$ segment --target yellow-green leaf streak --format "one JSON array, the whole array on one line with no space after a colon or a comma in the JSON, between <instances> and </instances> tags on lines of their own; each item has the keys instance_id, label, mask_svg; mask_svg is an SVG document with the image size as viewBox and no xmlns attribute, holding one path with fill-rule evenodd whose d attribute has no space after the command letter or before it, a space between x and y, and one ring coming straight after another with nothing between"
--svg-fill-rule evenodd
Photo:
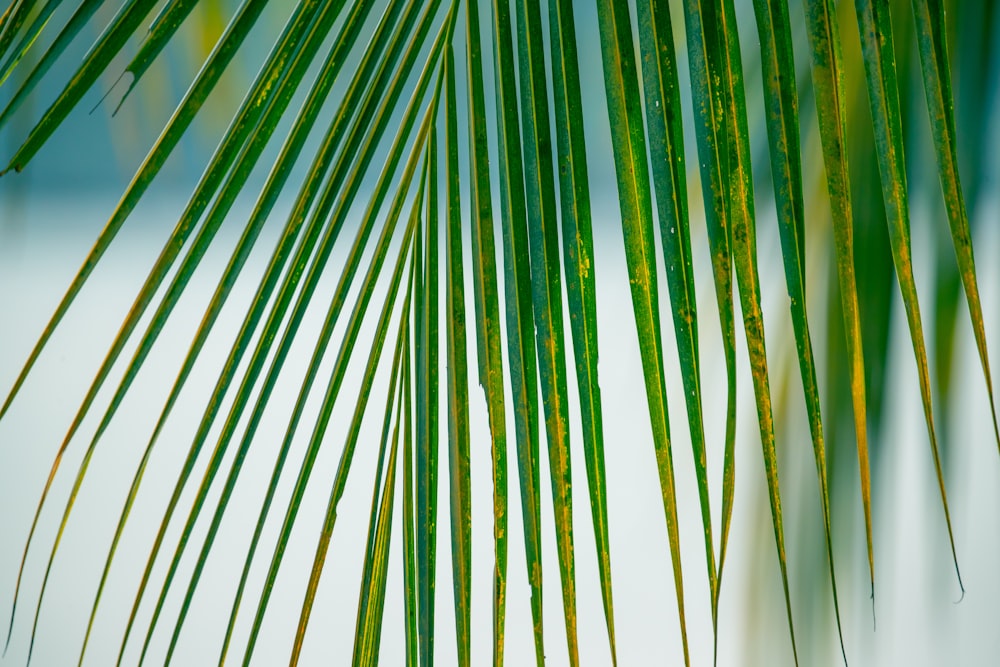
<instances>
[{"instance_id":1,"label":"yellow-green leaf streak","mask_svg":"<svg viewBox=\"0 0 1000 667\"><path fill-rule=\"evenodd\" d=\"M958 170L957 141L950 69L948 57L943 3L939 0L913 0L914 15L928 111L944 199L960 274L969 308L971 321L989 398L996 442L1000 449L1000 437L989 361L968 216Z\"/></svg>"},{"instance_id":2,"label":"yellow-green leaf streak","mask_svg":"<svg viewBox=\"0 0 1000 667\"><path fill-rule=\"evenodd\" d=\"M682 381L701 509L714 638L717 643L718 575L715 558L703 417L698 340L696 297L691 252L684 158L683 134L678 77L669 8L663 0L643 0L637 4L647 127L650 145L655 147L650 156L669 295L671 300L675 337L682 374Z\"/></svg>"},{"instance_id":3,"label":"yellow-green leaf streak","mask_svg":"<svg viewBox=\"0 0 1000 667\"><path fill-rule=\"evenodd\" d=\"M570 666L579 664L576 600L572 504L572 482L568 416L568 394L565 363L561 275L560 271L553 163L544 48L540 7L534 0L517 0L516 5L521 102L520 106L524 139L525 186L532 296L534 309L536 347L550 469L550 475L568 654Z\"/></svg>"},{"instance_id":4,"label":"yellow-green leaf streak","mask_svg":"<svg viewBox=\"0 0 1000 667\"><path fill-rule=\"evenodd\" d=\"M874 601L874 566L871 509L871 480L867 434L867 414L864 364L854 255L854 224L852 211L846 140L847 130L843 74L843 58L833 0L804 0L808 34L811 48L812 78L832 216L837 268L846 339L849 375L859 467L860 485L864 515L871 590Z\"/></svg>"},{"instance_id":5,"label":"yellow-green leaf streak","mask_svg":"<svg viewBox=\"0 0 1000 667\"><path fill-rule=\"evenodd\" d=\"M791 32L787 5L773 0L753 0L760 44L767 129L770 149L770 160L786 284L801 376L817 472L835 616L842 654L847 662L842 629L834 563L826 455L815 361L807 315L805 277L805 229L797 97Z\"/></svg>"},{"instance_id":6,"label":"yellow-green leaf streak","mask_svg":"<svg viewBox=\"0 0 1000 667\"><path fill-rule=\"evenodd\" d=\"M685 664L690 664L686 627L676 496L672 459L660 329L651 198L646 157L646 146L628 3L624 0L598 0L597 7L606 95L614 150L617 182L631 294L640 350L654 446L671 554L675 590Z\"/></svg>"},{"instance_id":7,"label":"yellow-green leaf streak","mask_svg":"<svg viewBox=\"0 0 1000 667\"><path fill-rule=\"evenodd\" d=\"M588 486L603 605L612 661L617 665L608 527L603 425L600 388L598 378L598 349L594 252L585 138L582 112L583 106L576 46L577 40L572 0L550 0L549 7L554 99L561 208L561 232L566 273L566 286L575 359Z\"/></svg>"},{"instance_id":8,"label":"yellow-green leaf streak","mask_svg":"<svg viewBox=\"0 0 1000 667\"><path fill-rule=\"evenodd\" d=\"M928 365L917 292L912 264L905 166L898 87L888 4L857 0L855 4L861 40L880 173L892 254L906 315L918 373L923 408L956 574L960 588L964 591L961 579L934 423Z\"/></svg>"},{"instance_id":9,"label":"yellow-green leaf streak","mask_svg":"<svg viewBox=\"0 0 1000 667\"><path fill-rule=\"evenodd\" d=\"M723 46L718 56L722 59L722 84L727 88L726 99L730 106L724 112L725 130L728 134L730 168L729 191L733 255L755 394L772 519L785 599L793 659L798 662L787 570L778 469L768 375L763 315L761 309L757 261L753 190L744 86L734 6L732 0L717 1L720 34Z\"/></svg>"},{"instance_id":10,"label":"yellow-green leaf streak","mask_svg":"<svg viewBox=\"0 0 1000 667\"><path fill-rule=\"evenodd\" d=\"M462 237L461 198L459 174L459 156L453 46L449 45L445 50L443 62L445 82L445 141L446 149L445 172L447 204L446 253L446 326L449 465L449 485L454 602L458 664L462 667L470 666L471 638L471 496L468 373Z\"/></svg>"},{"instance_id":11,"label":"yellow-green leaf streak","mask_svg":"<svg viewBox=\"0 0 1000 667\"><path fill-rule=\"evenodd\" d=\"M531 595L531 607L536 663L540 667L544 662L542 602L542 562L540 512L537 374L535 350L533 342L534 324L526 218L521 136L518 118L514 56L509 3L495 0L493 28L496 115L500 168L501 220L503 252L507 338L514 419L527 574Z\"/></svg>"},{"instance_id":12,"label":"yellow-green leaf streak","mask_svg":"<svg viewBox=\"0 0 1000 667\"><path fill-rule=\"evenodd\" d=\"M507 459L506 419L504 399L502 351L494 230L492 207L479 11L478 2L468 1L466 5L466 61L468 97L471 210L472 215L471 230L472 260L479 380L485 394L491 438L491 453L493 477L494 553L493 620L493 665L502 665L504 661L504 642L508 557L507 534Z\"/></svg>"},{"instance_id":13,"label":"yellow-green leaf streak","mask_svg":"<svg viewBox=\"0 0 1000 667\"><path fill-rule=\"evenodd\" d=\"M731 239L727 185L729 178L728 164L723 157L728 150L726 134L716 131L721 124L726 92L723 87L712 84L721 78L720 64L714 55L718 50L719 34L712 7L699 8L697 0L687 0L684 5L684 12L692 95L695 114L695 133L698 150L704 208L727 379L726 427L724 444L720 538L716 592L713 608L717 609L727 551L735 485L736 373L735 332L732 274Z\"/></svg>"}]
</instances>

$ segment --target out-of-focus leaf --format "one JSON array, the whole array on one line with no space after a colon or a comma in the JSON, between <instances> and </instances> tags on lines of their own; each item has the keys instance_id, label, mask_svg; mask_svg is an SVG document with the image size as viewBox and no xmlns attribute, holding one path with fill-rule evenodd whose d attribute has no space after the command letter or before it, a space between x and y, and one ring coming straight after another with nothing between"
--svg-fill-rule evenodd
<instances>
[{"instance_id":1,"label":"out-of-focus leaf","mask_svg":"<svg viewBox=\"0 0 1000 667\"><path fill-rule=\"evenodd\" d=\"M805 205L803 193L799 119L795 77L788 74L795 72L790 24L787 5L769 0L754 0L754 8L760 41L766 115L770 152L770 160L786 284L790 302L790 310L817 472L835 617L842 654L847 663L840 612L835 570L826 454L819 391L806 303Z\"/></svg>"},{"instance_id":2,"label":"out-of-focus leaf","mask_svg":"<svg viewBox=\"0 0 1000 667\"><path fill-rule=\"evenodd\" d=\"M0 114L0 126L1 128L27 98L30 93L84 26L90 19L101 4L101 0L83 0L58 35L32 70L21 83L17 91L11 98ZM0 86L6 79L5 75L0 81Z\"/></svg>"},{"instance_id":3,"label":"out-of-focus leaf","mask_svg":"<svg viewBox=\"0 0 1000 667\"><path fill-rule=\"evenodd\" d=\"M62 0L48 0L36 16L17 45L0 68L0 87L2 85L17 64L34 43L46 26L52 14ZM0 50L0 58L4 54L7 47L3 46ZM0 47L6 38L6 33L0 41ZM32 3L23 3L27 5Z\"/></svg>"},{"instance_id":4,"label":"out-of-focus leaf","mask_svg":"<svg viewBox=\"0 0 1000 667\"><path fill-rule=\"evenodd\" d=\"M871 481L867 432L867 407L864 364L855 264L854 228L847 151L847 118L844 94L843 59L835 10L831 0L806 0L805 7L812 62L812 77L832 218L838 282L846 344L848 382L853 408L853 420L857 449L861 492L865 525L870 581L874 598L874 565L871 512ZM845 365L830 363L830 373L835 376Z\"/></svg>"},{"instance_id":5,"label":"out-of-focus leaf","mask_svg":"<svg viewBox=\"0 0 1000 667\"><path fill-rule=\"evenodd\" d=\"M998 426L992 381L968 215L958 171L957 138L952 89L944 21L944 6L941 0L912 0L925 91L940 179L954 247L967 302L969 307L971 323L988 392L996 442L1000 449L1000 430Z\"/></svg>"},{"instance_id":6,"label":"out-of-focus leaf","mask_svg":"<svg viewBox=\"0 0 1000 667\"><path fill-rule=\"evenodd\" d=\"M871 112L875 130L875 142L894 264L906 315L916 363L925 418L958 584L963 591L939 451L932 408L929 372L917 292L913 272L910 242L910 230L899 98L891 24L888 5L857 0L855 4L864 60Z\"/></svg>"},{"instance_id":7,"label":"out-of-focus leaf","mask_svg":"<svg viewBox=\"0 0 1000 667\"><path fill-rule=\"evenodd\" d=\"M31 12L37 4L37 0L14 0L0 18L0 59L5 55Z\"/></svg>"}]
</instances>

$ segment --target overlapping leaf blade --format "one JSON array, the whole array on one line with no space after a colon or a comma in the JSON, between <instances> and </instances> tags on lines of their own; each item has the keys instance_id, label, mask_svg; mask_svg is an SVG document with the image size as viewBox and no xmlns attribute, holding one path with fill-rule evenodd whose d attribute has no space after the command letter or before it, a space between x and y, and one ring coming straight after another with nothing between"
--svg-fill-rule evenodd
<instances>
[{"instance_id":1,"label":"overlapping leaf blade","mask_svg":"<svg viewBox=\"0 0 1000 667\"><path fill-rule=\"evenodd\" d=\"M529 0L517 0L516 7L521 122L524 133L524 170L529 254L532 278L531 282L538 367L546 435L568 655L571 666L579 664L572 503L572 483L568 412L568 395L564 354L565 340L562 318L562 282L559 262L554 173L541 13L539 3Z\"/></svg>"},{"instance_id":2,"label":"overlapping leaf blade","mask_svg":"<svg viewBox=\"0 0 1000 667\"><path fill-rule=\"evenodd\" d=\"M855 4L865 66L869 100L875 131L875 141L893 259L906 315L918 374L922 404L958 583L963 591L939 451L932 407L929 372L918 298L913 272L910 236L910 227L898 87L890 17L888 5L857 0Z\"/></svg>"},{"instance_id":3,"label":"overlapping leaf blade","mask_svg":"<svg viewBox=\"0 0 1000 667\"><path fill-rule=\"evenodd\" d=\"M831 209L837 272L846 339L847 363L858 457L860 484L864 516L870 581L874 598L874 564L871 511L871 481L867 429L867 401L865 389L865 375L857 284L855 272L854 232L847 150L847 116L844 95L843 59L835 8L830 0L805 0L805 7L812 62L812 78Z\"/></svg>"},{"instance_id":4,"label":"overlapping leaf blade","mask_svg":"<svg viewBox=\"0 0 1000 667\"><path fill-rule=\"evenodd\" d=\"M652 209L638 79L635 66L630 13L625 0L599 0L598 17L606 94L614 148L617 183L633 308L638 336L655 453L668 535L685 664L690 663L686 624L675 484L670 440L657 289L657 275L652 220Z\"/></svg>"},{"instance_id":5,"label":"overlapping leaf blade","mask_svg":"<svg viewBox=\"0 0 1000 667\"><path fill-rule=\"evenodd\" d=\"M468 667L471 659L471 558L472 536L468 369L464 287L461 193L460 189L457 109L453 47L445 48L443 63L445 86L445 136L446 158L443 164L446 183L446 297L445 312L447 360L448 450L452 561L452 572L458 665Z\"/></svg>"},{"instance_id":6,"label":"overlapping leaf blade","mask_svg":"<svg viewBox=\"0 0 1000 667\"><path fill-rule=\"evenodd\" d=\"M583 116L573 2L564 0L552 0L549 4L554 100L560 191L561 232L566 273L566 285L576 369L588 486L603 606L613 665L617 663L613 606L604 447L603 420L598 370L597 322L594 250Z\"/></svg>"},{"instance_id":7,"label":"overlapping leaf blade","mask_svg":"<svg viewBox=\"0 0 1000 667\"><path fill-rule=\"evenodd\" d=\"M697 318L690 239L678 75L675 61L672 28L667 4L658 0L646 0L637 4L640 48L643 60L643 81L649 143L663 149L649 151L667 281L671 301L675 338L682 370L682 380L701 508L714 634L717 640L718 577L713 536L702 403Z\"/></svg>"},{"instance_id":8,"label":"overlapping leaf blade","mask_svg":"<svg viewBox=\"0 0 1000 667\"><path fill-rule=\"evenodd\" d=\"M913 0L914 15L927 104L939 173L948 219L962 283L970 312L971 323L987 388L996 442L1000 449L1000 430L998 426L991 374L968 215L958 170L957 137L946 35L943 3L939 0Z\"/></svg>"},{"instance_id":9,"label":"overlapping leaf blade","mask_svg":"<svg viewBox=\"0 0 1000 667\"><path fill-rule=\"evenodd\" d=\"M504 664L504 651L507 581L507 439L496 256L490 177L490 158L488 144L479 13L478 2L468 0L466 4L466 39L469 130L470 181L472 268L472 279L476 314L475 333L477 341L479 381L485 395L491 439L491 454L493 475L494 555L493 634L493 665Z\"/></svg>"},{"instance_id":10,"label":"overlapping leaf blade","mask_svg":"<svg viewBox=\"0 0 1000 667\"><path fill-rule=\"evenodd\" d=\"M534 318L531 294L531 269L528 257L527 220L521 134L517 113L516 75L509 3L501 1L494 3L493 41L496 90L496 114L500 168L501 213L507 340L515 431L527 574L531 593L531 608L536 662L540 667L544 661L542 603L542 564L539 473L537 370L534 342Z\"/></svg>"},{"instance_id":11,"label":"overlapping leaf blade","mask_svg":"<svg viewBox=\"0 0 1000 667\"><path fill-rule=\"evenodd\" d=\"M797 93L795 84L791 29L786 4L770 0L755 0L754 9L760 38L767 126L770 150L771 167L786 283L802 383L817 472L835 617L842 653L846 659L835 570L826 452L814 353L807 313L805 276L805 206L803 193Z\"/></svg>"}]
</instances>

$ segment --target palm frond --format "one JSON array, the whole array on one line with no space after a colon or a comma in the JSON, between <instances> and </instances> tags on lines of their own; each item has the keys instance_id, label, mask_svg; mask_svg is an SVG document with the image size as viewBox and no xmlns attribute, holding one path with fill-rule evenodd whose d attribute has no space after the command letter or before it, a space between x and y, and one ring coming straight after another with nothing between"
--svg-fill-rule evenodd
<instances>
[{"instance_id":1,"label":"palm frond","mask_svg":"<svg viewBox=\"0 0 1000 667\"><path fill-rule=\"evenodd\" d=\"M256 514L218 648L219 661L260 659L294 538L308 521L307 496L326 496L290 644L291 665L307 661L309 629L333 551L352 548L334 535L341 506L359 450L375 458L351 650L353 665L378 664L390 623L394 585L402 581L401 642L407 665L429 665L454 651L458 665L478 663L476 572L490 572L490 653L496 666L508 655L507 617L525 593L536 664L553 652L543 601L550 507L568 665L579 665L598 642L613 665L626 653L615 621L614 482L608 470L625 436L607 429L598 348L607 349L596 260L609 233L595 203L606 195L616 203L636 340L611 341L614 350L637 346L650 443L666 529L680 646L670 648L688 664L709 653L690 639L702 609L708 609L716 657L725 628L723 578L737 506L737 388L744 363L750 372L764 474L792 661L810 661L797 602L793 539L799 537L799 482L782 469L786 423L801 417L811 444L822 539L822 573L811 577L830 593L837 644L846 663L852 648L837 522L846 487L859 490L869 591L876 589L875 510L894 282L898 282L954 568L958 575L958 513L945 494L958 302L964 294L996 444L1000 447L988 347L989 284L981 295L974 256L976 208L988 181L986 164L963 132L988 134L989 58L997 51L992 4L960 9L965 26L982 9L974 39L955 48L950 2L856 2L849 22L831 0L803 0L804 20L782 0L757 0L746 9L729 0L595 0L596 18L579 2L388 0L243 0L218 7L227 20L12 381L0 410L0 425L12 420L99 266L171 160L188 147L191 127L214 108L229 71L258 63L214 148L192 147L204 168L73 413L40 491L13 580L7 643L24 633L28 662L43 640L42 613L54 603L53 571L109 439L207 262L221 252L225 263L149 431L134 437L137 461L105 554L76 660L83 664L144 492L161 473L154 462L214 340L225 338L225 352L166 485L169 495L142 550L116 650L118 663L177 660L250 459L287 381L293 395L250 512ZM102 76L129 76L113 112L129 114L132 91L166 85L152 73L194 26L195 0L57 3L11 0L0 17L0 130L17 140L5 161L5 182L58 148ZM924 275L910 232L914 198L907 183L921 139L903 120L913 109L907 76L918 66L943 204L939 237L949 236L957 261L936 250L937 273ZM780 348L771 343L784 320L766 305L771 273L757 243L772 218L777 228L790 327ZM583 532L574 513L572 457L583 457L594 542L594 582L576 556ZM438 524L448 515L452 608L438 614ZM926 345L917 280L934 280L933 346ZM803 400L784 420L785 379L772 369L798 366ZM711 273L719 329L699 321L698 288ZM823 247L837 279L832 289L815 289L812 247ZM488 459L492 531L480 515L475 469ZM239 287L257 282L233 332L219 326ZM838 470L845 433L853 434L857 471L846 486ZM755 20L760 58L744 64L739 28ZM222 231L245 197L256 197L233 244ZM604 637L587 637L590 591L600 596ZM583 70L589 39L597 38L602 74ZM492 567L476 556L480 531L491 536ZM674 410L687 424L671 433L668 395L679 393ZM515 457L519 492L508 494L508 454ZM386 378L383 412L365 419ZM455 645L434 641L454 617ZM798 33L808 40L809 67L795 52ZM892 23L895 15L912 8L913 30ZM601 160L614 168L614 184L599 182ZM525 570L507 567L523 541ZM704 544L688 547L689 515ZM690 444L693 495L684 475ZM863 65L853 63L855 24ZM725 378L708 379L714 356ZM547 468L552 502L540 489ZM470 391L471 366L483 392Z\"/></svg>"}]
</instances>

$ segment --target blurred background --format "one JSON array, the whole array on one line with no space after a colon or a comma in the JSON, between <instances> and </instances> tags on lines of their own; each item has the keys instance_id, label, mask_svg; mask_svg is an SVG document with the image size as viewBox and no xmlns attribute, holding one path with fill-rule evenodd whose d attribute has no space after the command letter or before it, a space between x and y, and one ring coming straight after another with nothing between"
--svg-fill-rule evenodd
<instances>
[{"instance_id":1,"label":"blurred background","mask_svg":"<svg viewBox=\"0 0 1000 667\"><path fill-rule=\"evenodd\" d=\"M846 654L851 665L993 665L1000 653L995 621L1000 615L1000 467L985 388L958 276L936 173L909 3L893 3L910 195L915 273L920 294L964 598L956 580L924 425L913 357L891 264L853 7L839 3L849 99L850 156L872 451L875 597L871 598L837 282L801 4L792 1L808 222L809 312L818 359L830 468L835 553ZM115 83L127 61L116 61L26 170L0 177L0 390L6 393L124 189L234 10L232 2L203 1L114 116L125 82ZM75 410L246 88L291 9L275 1L64 320L0 427L0 627L10 623L18 566L41 490ZM681 653L667 543L625 267L599 51L580 48L593 201L611 541L619 665L680 662ZM188 346L277 151L270 145L94 456L53 566L34 644L33 664L62 665L76 661L112 534L138 461ZM758 244L799 664L842 664L833 613L817 484L789 315L770 181L755 23L748 2L740 16L757 204ZM739 395L736 504L719 620L719 665L792 665L742 328L738 326ZM991 0L947 3L963 185L971 216L990 351L1000 346L1000 120L1000 13ZM111 572L88 648L88 664L113 662L151 542L197 423L291 205L291 193L276 206L154 454ZM262 493L312 345L295 351L253 447L174 656L182 664L214 663ZM347 662L351 650L379 427L372 417L356 456L303 654L303 664ZM712 628L702 550L700 513L673 336L664 316L668 381L692 664L712 664ZM338 431L321 454L254 658L259 665L284 661L288 653L342 436ZM725 381L698 174L688 171L699 310L709 468L717 527L725 414ZM473 665L490 659L492 556L489 441L482 393L473 385ZM27 561L12 637L0 665L24 664L33 611L62 508L100 415L90 414L67 450ZM582 493L574 507L582 664L609 664L589 513ZM107 2L39 88L0 129L0 162L6 163L116 8ZM518 499L511 460L507 663L528 663L533 651ZM392 540L381 662L399 665L404 656L400 538ZM546 664L567 664L552 529L545 533ZM441 664L455 663L448 534L439 535L437 656ZM697 164L681 8L671 3L680 68L688 165ZM576 3L580 44L598 44L594 3ZM32 48L0 90L0 105L6 105L38 50ZM332 289L346 249L336 250L319 292ZM321 305L304 323L304 340L316 338L325 308ZM149 655L159 661L170 638L164 629L154 634ZM179 609L182 591L174 589L163 612L167 629ZM247 638L251 613L243 611L234 644ZM267 566L253 568L248 590L259 591ZM552 527L551 496L542 493L543 526ZM364 359L357 359L346 386L358 387ZM373 396L379 407L389 374L380 373ZM270 517L263 540L274 540L281 517ZM171 550L181 532L175 518L165 541ZM277 495L287 499L293 481L286 472ZM191 539L199 545L208 528L203 518ZM189 553L178 576L183 582L195 563ZM580 432L573 431L573 455L581 462ZM139 626L153 613L149 600L140 607ZM583 465L574 471L577 489L586 488ZM186 513L195 491L188 487L179 506ZM96 404L106 406L114 387L104 387ZM494 109L491 78L486 81L487 109ZM159 562L152 577L162 582L167 564ZM134 638L124 661L139 660ZM333 417L348 420L350 404ZM450 521L444 501L439 524Z\"/></svg>"}]
</instances>

